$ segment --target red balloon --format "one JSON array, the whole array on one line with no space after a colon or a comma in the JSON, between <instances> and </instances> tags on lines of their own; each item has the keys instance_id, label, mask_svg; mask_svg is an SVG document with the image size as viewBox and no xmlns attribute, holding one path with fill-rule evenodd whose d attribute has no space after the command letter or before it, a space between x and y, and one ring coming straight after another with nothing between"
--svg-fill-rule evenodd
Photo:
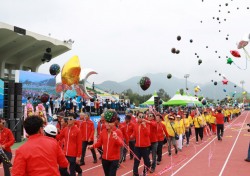
<instances>
[{"instance_id":1,"label":"red balloon","mask_svg":"<svg viewBox=\"0 0 250 176\"><path fill-rule=\"evenodd\" d=\"M143 88L141 89L145 91L146 90L150 87L151 83L151 82L150 78L146 77L142 77L140 81L140 87Z\"/></svg>"},{"instance_id":2,"label":"red balloon","mask_svg":"<svg viewBox=\"0 0 250 176\"><path fill-rule=\"evenodd\" d=\"M227 85L228 81L227 79L223 79L222 82L224 85Z\"/></svg>"},{"instance_id":3,"label":"red balloon","mask_svg":"<svg viewBox=\"0 0 250 176\"><path fill-rule=\"evenodd\" d=\"M49 94L45 93L41 96L41 99L40 99L42 103L44 103L48 102L49 98Z\"/></svg>"},{"instance_id":4,"label":"red balloon","mask_svg":"<svg viewBox=\"0 0 250 176\"><path fill-rule=\"evenodd\" d=\"M236 50L231 50L230 53L235 57L241 57L240 53Z\"/></svg>"}]
</instances>

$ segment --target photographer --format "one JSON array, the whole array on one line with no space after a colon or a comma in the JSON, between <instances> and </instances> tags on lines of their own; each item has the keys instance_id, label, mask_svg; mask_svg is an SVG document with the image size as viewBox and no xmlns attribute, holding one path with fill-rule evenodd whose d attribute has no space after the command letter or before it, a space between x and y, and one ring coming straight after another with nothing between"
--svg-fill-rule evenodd
<instances>
[{"instance_id":1,"label":"photographer","mask_svg":"<svg viewBox=\"0 0 250 176\"><path fill-rule=\"evenodd\" d=\"M248 156L245 160L246 162L250 162L250 144L249 142L248 155ZM250 123L248 124L247 124L250 128ZM250 132L250 129L248 129L248 132Z\"/></svg>"}]
</instances>

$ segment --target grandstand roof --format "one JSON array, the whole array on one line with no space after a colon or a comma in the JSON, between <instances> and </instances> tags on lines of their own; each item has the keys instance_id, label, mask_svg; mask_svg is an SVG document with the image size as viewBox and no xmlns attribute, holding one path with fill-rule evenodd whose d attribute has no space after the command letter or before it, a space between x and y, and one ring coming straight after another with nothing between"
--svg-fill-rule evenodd
<instances>
[{"instance_id":1,"label":"grandstand roof","mask_svg":"<svg viewBox=\"0 0 250 176\"><path fill-rule=\"evenodd\" d=\"M0 78L6 78L6 75L12 74L12 70L30 70L36 73L39 67L43 62L42 60L47 48L51 48L51 59L52 59L70 50L72 46L72 43L68 41L60 41L56 39L46 36L41 35L21 28L3 23L0 22Z\"/></svg>"}]
</instances>

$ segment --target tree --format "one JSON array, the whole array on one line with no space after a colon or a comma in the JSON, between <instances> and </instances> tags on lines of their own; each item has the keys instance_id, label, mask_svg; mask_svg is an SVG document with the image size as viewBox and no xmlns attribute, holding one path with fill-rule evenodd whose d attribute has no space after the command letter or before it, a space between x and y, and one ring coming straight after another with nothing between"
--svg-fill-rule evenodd
<instances>
[{"instance_id":1,"label":"tree","mask_svg":"<svg viewBox=\"0 0 250 176\"><path fill-rule=\"evenodd\" d=\"M159 89L159 92L158 90L157 95L164 101L168 101L170 98L170 96L166 93L164 89Z\"/></svg>"}]
</instances>

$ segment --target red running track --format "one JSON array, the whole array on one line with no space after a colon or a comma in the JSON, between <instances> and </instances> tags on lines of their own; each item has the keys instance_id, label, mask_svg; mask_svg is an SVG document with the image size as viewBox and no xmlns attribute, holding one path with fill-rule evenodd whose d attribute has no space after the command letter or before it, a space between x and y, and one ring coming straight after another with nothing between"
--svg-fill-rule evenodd
<instances>
[{"instance_id":1,"label":"red running track","mask_svg":"<svg viewBox=\"0 0 250 176\"><path fill-rule=\"evenodd\" d=\"M172 157L168 156L167 147L163 148L163 156L161 164L156 167L155 173L147 175L160 175L167 176L171 175L182 176L202 176L200 175L209 176L218 176L216 175L225 176L237 175L242 176L249 176L249 164L243 160L246 158L248 149L250 132L248 134L246 124L250 122L250 111L244 111L242 115L236 118L229 123L225 123L225 127L223 141L218 141L215 135L209 137L205 136L203 142L198 144L195 143L194 134L194 130L192 133L190 144L188 147L184 146L182 151L177 154L178 155L173 154ZM83 171L83 175L88 176L104 176L101 163L100 159L96 164L91 163L94 161L89 150L87 152L85 160L86 165L82 167ZM131 176L133 167L133 160L129 160L129 158L127 155L127 160L123 162L121 166L117 172L117 176ZM0 167L0 176L4 176L2 167ZM140 173L142 173L143 166L141 160L140 170L139 168Z\"/></svg>"}]
</instances>

